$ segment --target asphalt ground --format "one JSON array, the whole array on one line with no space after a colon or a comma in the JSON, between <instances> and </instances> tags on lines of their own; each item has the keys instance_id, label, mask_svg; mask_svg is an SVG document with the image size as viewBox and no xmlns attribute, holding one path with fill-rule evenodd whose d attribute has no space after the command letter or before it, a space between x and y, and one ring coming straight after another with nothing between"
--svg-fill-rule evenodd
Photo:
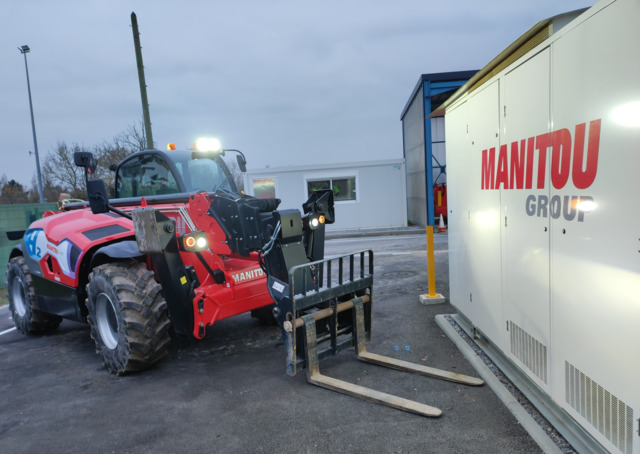
<instances>
[{"instance_id":1,"label":"asphalt ground","mask_svg":"<svg viewBox=\"0 0 640 454\"><path fill-rule=\"evenodd\" d=\"M0 453L165 453L184 452L249 453L538 453L541 449L488 386L472 387L387 369L357 361L352 349L320 362L323 374L441 408L444 412L440 418L421 417L307 384L304 371L293 378L284 374L285 352L278 327L263 326L246 314L216 323L205 340L172 346L169 356L147 371L123 377L111 376L96 357L87 325L65 321L52 335L24 336L15 331L6 306L0 309ZM404 229L401 235L359 232L336 232L327 243L327 255L373 248L375 257L373 338L368 344L369 351L412 362L477 377L477 373L435 322L436 315L456 312L450 304L422 305L417 297L427 292L426 241L421 229ZM435 238L436 291L449 297L447 235L437 234Z\"/></svg>"}]
</instances>

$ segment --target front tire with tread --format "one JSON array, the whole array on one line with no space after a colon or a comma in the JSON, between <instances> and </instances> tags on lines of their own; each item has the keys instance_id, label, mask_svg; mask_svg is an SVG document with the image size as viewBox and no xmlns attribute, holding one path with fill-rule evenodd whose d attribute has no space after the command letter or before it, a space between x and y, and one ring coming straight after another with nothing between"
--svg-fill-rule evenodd
<instances>
[{"instance_id":1,"label":"front tire with tread","mask_svg":"<svg viewBox=\"0 0 640 454\"><path fill-rule=\"evenodd\" d=\"M133 262L100 265L90 273L87 289L88 321L98 354L109 371L114 374L121 375L147 368L165 356L170 342L169 330L170 326L167 310L167 304L162 294L162 288L155 280L154 272L147 269L145 263Z\"/></svg>"},{"instance_id":2,"label":"front tire with tread","mask_svg":"<svg viewBox=\"0 0 640 454\"><path fill-rule=\"evenodd\" d=\"M16 256L10 260L7 270L7 290L10 310L17 330L24 334L33 334L47 332L56 329L63 319L59 316L43 312L39 310L30 272L23 256Z\"/></svg>"}]
</instances>

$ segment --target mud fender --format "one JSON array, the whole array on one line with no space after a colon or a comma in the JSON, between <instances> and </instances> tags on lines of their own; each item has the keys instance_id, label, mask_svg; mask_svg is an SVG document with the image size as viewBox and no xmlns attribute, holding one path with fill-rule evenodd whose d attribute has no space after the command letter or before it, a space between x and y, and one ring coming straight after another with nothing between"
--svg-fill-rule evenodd
<instances>
[{"instance_id":1,"label":"mud fender","mask_svg":"<svg viewBox=\"0 0 640 454\"><path fill-rule=\"evenodd\" d=\"M90 267L91 269L102 264L116 261L120 261L130 259L141 261L147 256L139 251L136 241L121 241L119 242L113 243L98 249L91 259Z\"/></svg>"}]
</instances>

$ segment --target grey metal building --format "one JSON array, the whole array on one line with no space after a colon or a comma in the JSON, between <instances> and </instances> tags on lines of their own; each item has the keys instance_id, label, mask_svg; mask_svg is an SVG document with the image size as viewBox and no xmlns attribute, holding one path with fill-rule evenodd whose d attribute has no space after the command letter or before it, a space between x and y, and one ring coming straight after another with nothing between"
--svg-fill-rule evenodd
<instances>
[{"instance_id":1,"label":"grey metal building","mask_svg":"<svg viewBox=\"0 0 640 454\"><path fill-rule=\"evenodd\" d=\"M429 115L475 74L477 70L465 71L425 74L421 75L401 115L403 134L403 154L406 166L407 200L407 214L409 222L416 225L434 225L434 184L446 184L446 164L444 134L444 116L433 116Z\"/></svg>"}]
</instances>

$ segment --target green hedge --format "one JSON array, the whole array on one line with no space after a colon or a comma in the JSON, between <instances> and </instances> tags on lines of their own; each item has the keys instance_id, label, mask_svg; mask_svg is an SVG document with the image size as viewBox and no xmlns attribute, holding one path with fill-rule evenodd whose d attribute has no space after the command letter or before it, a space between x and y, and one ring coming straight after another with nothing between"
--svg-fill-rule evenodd
<instances>
[{"instance_id":1,"label":"green hedge","mask_svg":"<svg viewBox=\"0 0 640 454\"><path fill-rule=\"evenodd\" d=\"M6 277L7 263L9 258L10 252L14 245L18 244L20 240L10 241L5 233L13 231L24 231L34 221L40 218L45 211L57 211L57 205L55 202L40 204L22 204L0 205L0 267L2 271L0 278L0 288L6 288Z\"/></svg>"}]
</instances>

